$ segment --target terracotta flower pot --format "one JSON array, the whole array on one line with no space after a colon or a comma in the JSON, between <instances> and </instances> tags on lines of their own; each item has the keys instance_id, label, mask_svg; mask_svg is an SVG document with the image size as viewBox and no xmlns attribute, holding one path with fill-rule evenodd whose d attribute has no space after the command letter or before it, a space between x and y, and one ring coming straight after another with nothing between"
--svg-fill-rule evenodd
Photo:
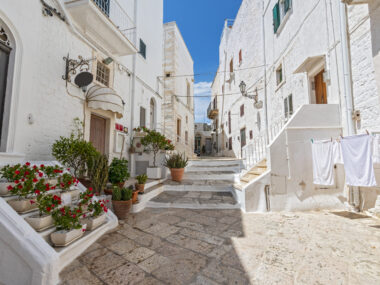
<instances>
[{"instance_id":1,"label":"terracotta flower pot","mask_svg":"<svg viewBox=\"0 0 380 285\"><path fill-rule=\"evenodd\" d=\"M119 185L118 186L121 188L123 188L125 184L125 182L121 182L117 184Z\"/></svg>"},{"instance_id":2,"label":"terracotta flower pot","mask_svg":"<svg viewBox=\"0 0 380 285\"><path fill-rule=\"evenodd\" d=\"M74 229L69 231L62 230L54 232L50 235L51 240L54 245L60 247L66 246L83 236L83 232L82 228L78 229Z\"/></svg>"},{"instance_id":3,"label":"terracotta flower pot","mask_svg":"<svg viewBox=\"0 0 380 285\"><path fill-rule=\"evenodd\" d=\"M25 218L26 222L28 222L31 226L34 229L38 232L44 230L53 226L54 225L54 221L51 215L47 215L41 216L38 214L36 214Z\"/></svg>"},{"instance_id":4,"label":"terracotta flower pot","mask_svg":"<svg viewBox=\"0 0 380 285\"><path fill-rule=\"evenodd\" d=\"M93 187L92 186L92 184L90 180L83 178L79 178L79 180L78 178L79 182L87 188Z\"/></svg>"},{"instance_id":5,"label":"terracotta flower pot","mask_svg":"<svg viewBox=\"0 0 380 285\"><path fill-rule=\"evenodd\" d=\"M115 214L118 218L119 219L126 219L130 210L132 206L132 199L128 201L116 201L112 200L113 209Z\"/></svg>"},{"instance_id":6,"label":"terracotta flower pot","mask_svg":"<svg viewBox=\"0 0 380 285\"><path fill-rule=\"evenodd\" d=\"M8 186L9 188L9 186L13 186L16 184L12 182L1 182L0 185L0 196L4 196L9 194Z\"/></svg>"},{"instance_id":7,"label":"terracotta flower pot","mask_svg":"<svg viewBox=\"0 0 380 285\"><path fill-rule=\"evenodd\" d=\"M144 193L145 185L146 184L135 184L136 190L138 190L142 195Z\"/></svg>"},{"instance_id":8,"label":"terracotta flower pot","mask_svg":"<svg viewBox=\"0 0 380 285\"><path fill-rule=\"evenodd\" d=\"M103 224L106 220L106 215L104 214L101 215L96 217L91 217L83 219L83 224L86 224L86 230L90 231L94 230Z\"/></svg>"},{"instance_id":9,"label":"terracotta flower pot","mask_svg":"<svg viewBox=\"0 0 380 285\"><path fill-rule=\"evenodd\" d=\"M36 199L28 199L24 198L22 199L17 199L9 200L8 202L11 207L16 211L19 213L25 213L37 209ZM31 203L32 200L35 203Z\"/></svg>"},{"instance_id":10,"label":"terracotta flower pot","mask_svg":"<svg viewBox=\"0 0 380 285\"><path fill-rule=\"evenodd\" d=\"M107 195L112 195L113 191L113 189L107 189L109 188L105 189L104 188L104 193Z\"/></svg>"},{"instance_id":11,"label":"terracotta flower pot","mask_svg":"<svg viewBox=\"0 0 380 285\"><path fill-rule=\"evenodd\" d=\"M176 169L172 168L171 170L170 168L172 180L174 181L181 182L183 178L184 172L184 168Z\"/></svg>"},{"instance_id":12,"label":"terracotta flower pot","mask_svg":"<svg viewBox=\"0 0 380 285\"><path fill-rule=\"evenodd\" d=\"M139 190L135 190L133 193L132 200L132 204L137 204L138 202L138 198Z\"/></svg>"}]
</instances>

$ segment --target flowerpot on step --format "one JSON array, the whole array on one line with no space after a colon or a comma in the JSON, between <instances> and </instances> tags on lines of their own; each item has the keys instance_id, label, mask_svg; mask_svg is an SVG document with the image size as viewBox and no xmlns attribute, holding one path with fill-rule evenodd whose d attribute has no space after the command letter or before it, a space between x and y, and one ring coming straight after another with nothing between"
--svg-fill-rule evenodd
<instances>
[{"instance_id":1,"label":"flowerpot on step","mask_svg":"<svg viewBox=\"0 0 380 285\"><path fill-rule=\"evenodd\" d=\"M9 200L8 203L16 212L20 213L24 213L37 209L38 205L37 207L36 200L34 199L28 199L24 198L22 199L17 199Z\"/></svg>"},{"instance_id":2,"label":"flowerpot on step","mask_svg":"<svg viewBox=\"0 0 380 285\"><path fill-rule=\"evenodd\" d=\"M170 168L172 180L177 182L181 182L183 178L184 172L184 168L180 168L178 169L172 168L171 170Z\"/></svg>"},{"instance_id":3,"label":"flowerpot on step","mask_svg":"<svg viewBox=\"0 0 380 285\"><path fill-rule=\"evenodd\" d=\"M113 189L108 189L108 188L104 190L105 195L112 195L113 191Z\"/></svg>"},{"instance_id":4,"label":"flowerpot on step","mask_svg":"<svg viewBox=\"0 0 380 285\"><path fill-rule=\"evenodd\" d=\"M104 214L101 215L96 217L90 217L83 219L83 221L82 223L86 225L86 230L90 231L94 230L100 226L105 223L106 219L106 215Z\"/></svg>"},{"instance_id":5,"label":"flowerpot on step","mask_svg":"<svg viewBox=\"0 0 380 285\"><path fill-rule=\"evenodd\" d=\"M162 175L162 169L159 167L151 167L147 168L147 175L149 179L161 179Z\"/></svg>"},{"instance_id":6,"label":"flowerpot on step","mask_svg":"<svg viewBox=\"0 0 380 285\"><path fill-rule=\"evenodd\" d=\"M10 186L14 187L13 186L16 184L12 182L0 182L0 196L5 196L9 194L9 192L8 187Z\"/></svg>"},{"instance_id":7,"label":"flowerpot on step","mask_svg":"<svg viewBox=\"0 0 380 285\"><path fill-rule=\"evenodd\" d=\"M132 198L132 204L137 204L138 202L138 198L139 190L135 190L133 193Z\"/></svg>"},{"instance_id":8,"label":"flowerpot on step","mask_svg":"<svg viewBox=\"0 0 380 285\"><path fill-rule=\"evenodd\" d=\"M117 219L126 219L130 210L132 206L132 199L128 201L112 201L112 204L115 215L119 218Z\"/></svg>"},{"instance_id":9,"label":"flowerpot on step","mask_svg":"<svg viewBox=\"0 0 380 285\"><path fill-rule=\"evenodd\" d=\"M25 218L26 222L28 222L32 228L36 230L38 232L51 227L52 226L54 226L54 221L51 215L46 215L40 216L39 214L35 214Z\"/></svg>"},{"instance_id":10,"label":"flowerpot on step","mask_svg":"<svg viewBox=\"0 0 380 285\"><path fill-rule=\"evenodd\" d=\"M51 240L55 247L56 246L61 247L66 246L83 236L83 232L82 228L78 229L74 229L69 231L64 230L60 230L52 233L50 236Z\"/></svg>"},{"instance_id":11,"label":"flowerpot on step","mask_svg":"<svg viewBox=\"0 0 380 285\"><path fill-rule=\"evenodd\" d=\"M58 184L58 179L57 178L53 178L51 179L46 179L46 182L54 186Z\"/></svg>"},{"instance_id":12,"label":"flowerpot on step","mask_svg":"<svg viewBox=\"0 0 380 285\"><path fill-rule=\"evenodd\" d=\"M138 190L142 195L144 193L145 185L146 184L135 184L136 190Z\"/></svg>"}]
</instances>

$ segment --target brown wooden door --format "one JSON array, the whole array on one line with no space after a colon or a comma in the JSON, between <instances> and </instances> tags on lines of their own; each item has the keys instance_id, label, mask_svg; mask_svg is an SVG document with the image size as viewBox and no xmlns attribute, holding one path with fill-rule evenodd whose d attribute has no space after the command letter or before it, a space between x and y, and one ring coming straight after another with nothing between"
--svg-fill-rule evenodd
<instances>
[{"instance_id":1,"label":"brown wooden door","mask_svg":"<svg viewBox=\"0 0 380 285\"><path fill-rule=\"evenodd\" d=\"M92 114L91 116L90 131L90 141L93 145L100 153L105 154L105 150L106 130L106 119L103 118Z\"/></svg>"},{"instance_id":2,"label":"brown wooden door","mask_svg":"<svg viewBox=\"0 0 380 285\"><path fill-rule=\"evenodd\" d=\"M323 70L315 76L315 86L316 100L316 104L327 104L327 92L326 83L324 82L323 77L324 70Z\"/></svg>"}]
</instances>

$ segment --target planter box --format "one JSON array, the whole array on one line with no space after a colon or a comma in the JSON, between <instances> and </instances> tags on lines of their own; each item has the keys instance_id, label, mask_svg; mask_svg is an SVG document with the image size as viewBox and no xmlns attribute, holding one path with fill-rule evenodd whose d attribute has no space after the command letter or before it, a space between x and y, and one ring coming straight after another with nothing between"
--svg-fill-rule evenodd
<instances>
[{"instance_id":1,"label":"planter box","mask_svg":"<svg viewBox=\"0 0 380 285\"><path fill-rule=\"evenodd\" d=\"M9 186L13 186L16 184L12 182L0 182L0 196L4 196L9 195L8 185Z\"/></svg>"},{"instance_id":2,"label":"planter box","mask_svg":"<svg viewBox=\"0 0 380 285\"><path fill-rule=\"evenodd\" d=\"M149 179L161 179L162 175L162 168L160 167L152 168L148 167L150 168L147 168L147 175Z\"/></svg>"},{"instance_id":3,"label":"planter box","mask_svg":"<svg viewBox=\"0 0 380 285\"><path fill-rule=\"evenodd\" d=\"M36 203L30 203L30 201L35 201L35 199L12 199L14 200L9 200L8 203L14 210L21 214L29 212L34 210L38 207Z\"/></svg>"},{"instance_id":4,"label":"planter box","mask_svg":"<svg viewBox=\"0 0 380 285\"><path fill-rule=\"evenodd\" d=\"M83 236L83 231L81 227L80 229L76 229L69 231L61 230L54 232L50 235L51 240L54 245L55 246L59 247L63 247L68 245L75 241Z\"/></svg>"},{"instance_id":5,"label":"planter box","mask_svg":"<svg viewBox=\"0 0 380 285\"><path fill-rule=\"evenodd\" d=\"M99 216L94 218L92 217L83 219L83 224L85 224L88 231L90 231L94 230L106 222L106 216L107 215L103 214Z\"/></svg>"},{"instance_id":6,"label":"planter box","mask_svg":"<svg viewBox=\"0 0 380 285\"><path fill-rule=\"evenodd\" d=\"M76 190L70 190L61 192L60 196L62 199L62 196L69 194L71 198L71 201L74 201L79 199L80 190L78 189L74 189Z\"/></svg>"},{"instance_id":7,"label":"planter box","mask_svg":"<svg viewBox=\"0 0 380 285\"><path fill-rule=\"evenodd\" d=\"M53 178L51 179L47 178L46 181L48 183L54 186L58 184L58 179L57 178Z\"/></svg>"},{"instance_id":8,"label":"planter box","mask_svg":"<svg viewBox=\"0 0 380 285\"><path fill-rule=\"evenodd\" d=\"M51 215L40 216L39 214L36 214L25 218L26 222L28 222L31 226L34 229L38 232L42 231L51 227L54 226L54 221Z\"/></svg>"}]
</instances>

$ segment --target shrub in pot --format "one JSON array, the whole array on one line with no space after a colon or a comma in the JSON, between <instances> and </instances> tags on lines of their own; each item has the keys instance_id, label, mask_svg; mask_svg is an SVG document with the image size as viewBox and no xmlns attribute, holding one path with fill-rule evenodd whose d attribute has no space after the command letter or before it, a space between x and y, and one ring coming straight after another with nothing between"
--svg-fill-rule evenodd
<instances>
[{"instance_id":1,"label":"shrub in pot","mask_svg":"<svg viewBox=\"0 0 380 285\"><path fill-rule=\"evenodd\" d=\"M93 193L93 189L91 188L89 188L85 191L80 193L79 196L79 201L78 206L84 214L85 213L88 211L89 202L90 203L94 195Z\"/></svg>"},{"instance_id":2,"label":"shrub in pot","mask_svg":"<svg viewBox=\"0 0 380 285\"><path fill-rule=\"evenodd\" d=\"M114 212L118 218L119 219L126 219L132 205L132 198L133 190L129 188L121 188L117 186L115 186L113 190L112 199L112 204Z\"/></svg>"},{"instance_id":3,"label":"shrub in pot","mask_svg":"<svg viewBox=\"0 0 380 285\"><path fill-rule=\"evenodd\" d=\"M89 214L83 214L83 219L82 223L86 225L86 230L92 231L100 226L106 221L106 217L105 213L109 212L108 211L107 207L105 206L108 201L103 200L101 201L92 201L88 206L88 208Z\"/></svg>"},{"instance_id":4,"label":"shrub in pot","mask_svg":"<svg viewBox=\"0 0 380 285\"><path fill-rule=\"evenodd\" d=\"M78 183L78 180L70 174L65 172L62 176L58 177L58 182L57 186L63 191L62 196L62 199L66 200L63 197L64 195L66 198L66 194L69 194L71 198L69 199L72 201L67 201L67 203L69 203L74 200L76 200L79 198L80 190L76 187Z\"/></svg>"},{"instance_id":5,"label":"shrub in pot","mask_svg":"<svg viewBox=\"0 0 380 285\"><path fill-rule=\"evenodd\" d=\"M123 187L125 183L128 179L130 175L128 171L128 162L126 159L122 159L114 158L111 163L109 167L109 171L108 178L110 182L114 185L118 185L121 187Z\"/></svg>"},{"instance_id":6,"label":"shrub in pot","mask_svg":"<svg viewBox=\"0 0 380 285\"><path fill-rule=\"evenodd\" d=\"M53 218L51 214L60 206L62 202L60 197L56 195L52 194L40 194L37 196L37 200L36 204L38 205L39 213L26 217L25 220L37 231L42 231L53 226L54 222Z\"/></svg>"},{"instance_id":7,"label":"shrub in pot","mask_svg":"<svg viewBox=\"0 0 380 285\"><path fill-rule=\"evenodd\" d=\"M53 215L54 223L58 231L52 233L50 236L52 243L56 246L66 246L74 241L78 239L82 236L85 229L80 222L80 217L83 215L81 209L77 207L72 208L69 206L64 206L58 210L54 211L52 215Z\"/></svg>"},{"instance_id":8,"label":"shrub in pot","mask_svg":"<svg viewBox=\"0 0 380 285\"><path fill-rule=\"evenodd\" d=\"M183 177L185 167L187 166L188 162L188 158L183 154L173 154L165 158L164 166L165 166L170 169L171 173L172 180L174 181L181 182Z\"/></svg>"},{"instance_id":9,"label":"shrub in pot","mask_svg":"<svg viewBox=\"0 0 380 285\"><path fill-rule=\"evenodd\" d=\"M108 179L109 167L108 162L108 158L104 155L99 154L92 157L88 160L88 173L91 183L96 195L100 195L104 190L106 187Z\"/></svg>"},{"instance_id":10,"label":"shrub in pot","mask_svg":"<svg viewBox=\"0 0 380 285\"><path fill-rule=\"evenodd\" d=\"M146 152L153 153L153 166L148 168L147 170L147 174L149 178L156 179L160 179L162 175L161 172L161 168L156 166L156 158L157 154L161 151L174 149L174 147L171 143L170 140L166 139L166 137L160 133L154 130L151 130L144 128L146 135L141 139L141 143L144 147Z\"/></svg>"},{"instance_id":11,"label":"shrub in pot","mask_svg":"<svg viewBox=\"0 0 380 285\"><path fill-rule=\"evenodd\" d=\"M136 177L137 183L135 185L136 189L142 194L144 193L144 190L146 182L148 178L149 177L145 174L141 174L143 175L139 175Z\"/></svg>"}]
</instances>

